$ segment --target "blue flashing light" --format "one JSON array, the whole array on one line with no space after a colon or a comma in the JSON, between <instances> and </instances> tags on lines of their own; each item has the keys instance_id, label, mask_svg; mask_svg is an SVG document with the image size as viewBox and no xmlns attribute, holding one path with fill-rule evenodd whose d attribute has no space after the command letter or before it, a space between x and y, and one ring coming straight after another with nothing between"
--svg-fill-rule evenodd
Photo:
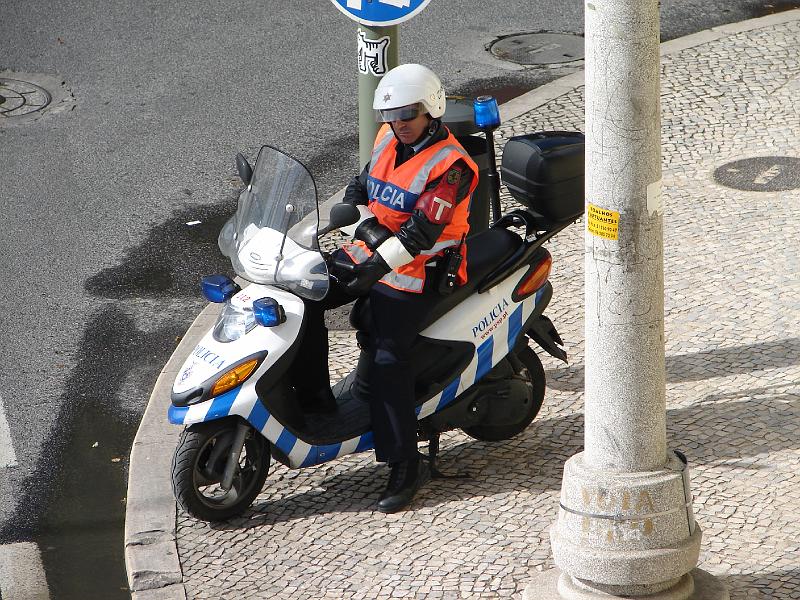
<instances>
[{"instance_id":1,"label":"blue flashing light","mask_svg":"<svg viewBox=\"0 0 800 600\"><path fill-rule=\"evenodd\" d=\"M265 327L274 327L286 321L286 316L283 308L274 298L268 297L256 299L253 303L253 313L257 323Z\"/></svg>"},{"instance_id":2,"label":"blue flashing light","mask_svg":"<svg viewBox=\"0 0 800 600\"><path fill-rule=\"evenodd\" d=\"M202 293L205 298L211 302L217 303L221 303L225 302L241 290L240 286L227 276L223 275L213 275L204 277L201 282Z\"/></svg>"},{"instance_id":3,"label":"blue flashing light","mask_svg":"<svg viewBox=\"0 0 800 600\"><path fill-rule=\"evenodd\" d=\"M492 130L498 127L501 123L497 101L493 96L479 96L473 101L474 117L475 124L478 128L483 130L487 129Z\"/></svg>"}]
</instances>

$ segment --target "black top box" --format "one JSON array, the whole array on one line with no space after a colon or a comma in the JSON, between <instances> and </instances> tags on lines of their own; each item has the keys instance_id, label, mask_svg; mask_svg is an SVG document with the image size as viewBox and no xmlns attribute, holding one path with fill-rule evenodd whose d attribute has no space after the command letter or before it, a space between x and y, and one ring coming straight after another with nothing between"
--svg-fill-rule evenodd
<instances>
[{"instance_id":1,"label":"black top box","mask_svg":"<svg viewBox=\"0 0 800 600\"><path fill-rule=\"evenodd\" d=\"M529 134L510 138L503 151L501 170L502 180L513 197L540 217L541 224L546 228L576 220L584 213L584 135L579 132L552 131Z\"/></svg>"}]
</instances>

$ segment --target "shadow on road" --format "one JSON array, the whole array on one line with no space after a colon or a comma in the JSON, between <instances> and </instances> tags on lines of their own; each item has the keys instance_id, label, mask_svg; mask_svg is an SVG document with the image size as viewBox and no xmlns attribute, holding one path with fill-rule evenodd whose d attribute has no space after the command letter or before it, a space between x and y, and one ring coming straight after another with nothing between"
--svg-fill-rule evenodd
<instances>
[{"instance_id":1,"label":"shadow on road","mask_svg":"<svg viewBox=\"0 0 800 600\"><path fill-rule=\"evenodd\" d=\"M221 253L217 245L217 238L222 226L235 212L235 199L212 206L200 206L178 211L168 220L152 228L143 242L127 251L125 258L121 264L107 268L87 279L84 287L89 293L98 297L121 300L125 299L190 297L200 299L200 276L218 273L228 273L231 269L230 262ZM186 224L201 221L193 226Z\"/></svg>"},{"instance_id":2,"label":"shadow on road","mask_svg":"<svg viewBox=\"0 0 800 600\"><path fill-rule=\"evenodd\" d=\"M764 569L752 574L722 575L717 577L729 588L731 600L748 600L752 598L775 599L797 598L800 593L800 568L787 570L768 570ZM759 565L753 565L757 570Z\"/></svg>"},{"instance_id":3,"label":"shadow on road","mask_svg":"<svg viewBox=\"0 0 800 600\"><path fill-rule=\"evenodd\" d=\"M131 389L146 398L158 372L173 350L175 337L183 332L181 326L171 325L146 332L139 330L131 317L113 306L106 306L88 323L79 346L76 366L66 383L54 429L33 473L25 483L26 495L19 503L10 527L0 530L0 543L34 539L39 544L50 590L54 598L129 598L123 556L123 535L128 454L140 417L129 405Z\"/></svg>"}]
</instances>

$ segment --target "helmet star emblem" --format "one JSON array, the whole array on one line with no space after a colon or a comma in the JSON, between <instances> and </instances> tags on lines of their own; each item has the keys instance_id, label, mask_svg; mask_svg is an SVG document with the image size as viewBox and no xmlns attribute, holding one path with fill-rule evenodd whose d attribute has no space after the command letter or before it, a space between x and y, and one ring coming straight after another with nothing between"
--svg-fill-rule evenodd
<instances>
[{"instance_id":1,"label":"helmet star emblem","mask_svg":"<svg viewBox=\"0 0 800 600\"><path fill-rule=\"evenodd\" d=\"M391 94L388 94L388 93L384 95L383 99L384 103L389 102L389 101L391 98Z\"/></svg>"}]
</instances>

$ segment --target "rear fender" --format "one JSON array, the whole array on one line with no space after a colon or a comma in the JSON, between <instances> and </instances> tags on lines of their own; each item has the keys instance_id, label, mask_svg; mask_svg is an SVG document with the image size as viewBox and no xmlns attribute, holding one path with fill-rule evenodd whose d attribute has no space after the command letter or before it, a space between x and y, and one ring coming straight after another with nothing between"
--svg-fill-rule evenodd
<instances>
[{"instance_id":1,"label":"rear fender","mask_svg":"<svg viewBox=\"0 0 800 600\"><path fill-rule=\"evenodd\" d=\"M547 353L556 358L565 362L568 362L562 339L550 319L544 315L541 315L530 322L526 335L544 349Z\"/></svg>"}]
</instances>

